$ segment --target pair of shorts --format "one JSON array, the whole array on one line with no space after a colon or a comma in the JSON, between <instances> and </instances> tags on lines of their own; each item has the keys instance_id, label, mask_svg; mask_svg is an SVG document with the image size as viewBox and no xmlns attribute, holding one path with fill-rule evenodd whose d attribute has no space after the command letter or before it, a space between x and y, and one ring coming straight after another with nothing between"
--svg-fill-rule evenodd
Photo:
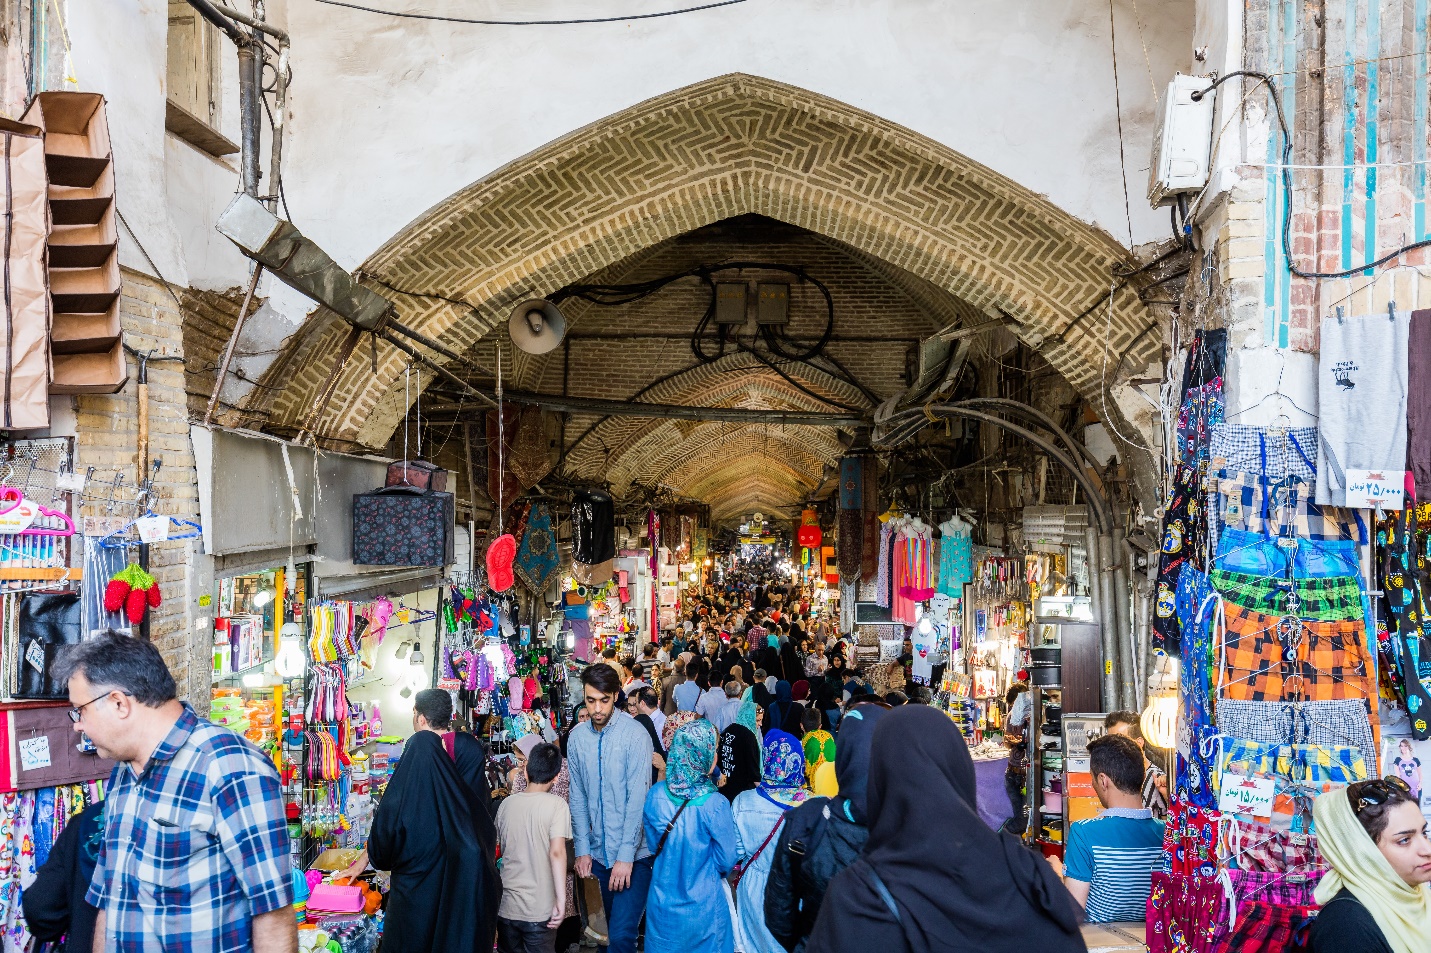
<instances>
[{"instance_id":1,"label":"pair of shorts","mask_svg":"<svg viewBox=\"0 0 1431 953\"><path fill-rule=\"evenodd\" d=\"M1325 870L1294 871L1277 873L1233 869L1228 871L1234 895L1239 905L1255 901L1281 906L1317 906L1313 893L1315 888L1325 874Z\"/></svg>"},{"instance_id":2,"label":"pair of shorts","mask_svg":"<svg viewBox=\"0 0 1431 953\"><path fill-rule=\"evenodd\" d=\"M1156 594L1152 623L1154 648L1170 654L1176 651L1180 641L1180 627L1176 609L1176 586L1181 570L1187 565L1202 566L1205 559L1206 521L1200 492L1201 474L1195 467L1181 466L1175 472L1165 507L1164 528L1156 584Z\"/></svg>"},{"instance_id":3,"label":"pair of shorts","mask_svg":"<svg viewBox=\"0 0 1431 953\"><path fill-rule=\"evenodd\" d=\"M1368 698L1375 689L1365 641L1365 627L1360 620L1329 622L1310 621L1292 617L1269 616L1243 607L1227 606L1223 630L1219 633L1221 664L1218 681L1219 697L1248 701L1324 701Z\"/></svg>"},{"instance_id":4,"label":"pair of shorts","mask_svg":"<svg viewBox=\"0 0 1431 953\"><path fill-rule=\"evenodd\" d=\"M1312 482L1316 474L1316 461L1319 449L1316 427L1270 429L1246 425L1222 423L1210 429L1209 466L1211 470L1245 471L1276 479L1291 476Z\"/></svg>"},{"instance_id":5,"label":"pair of shorts","mask_svg":"<svg viewBox=\"0 0 1431 953\"><path fill-rule=\"evenodd\" d=\"M1258 901L1251 901L1238 905L1237 921L1227 943L1227 949L1239 953L1299 953L1308 949L1310 929L1317 912L1316 906L1279 905Z\"/></svg>"},{"instance_id":6,"label":"pair of shorts","mask_svg":"<svg viewBox=\"0 0 1431 953\"><path fill-rule=\"evenodd\" d=\"M1226 859L1231 868L1247 871L1280 874L1293 869L1309 869L1323 867L1325 862L1320 852L1316 834L1274 830L1267 826L1239 818L1227 818L1222 821Z\"/></svg>"},{"instance_id":7,"label":"pair of shorts","mask_svg":"<svg viewBox=\"0 0 1431 953\"><path fill-rule=\"evenodd\" d=\"M1279 790L1294 784L1305 785L1348 784L1370 778L1369 760L1360 748L1342 746L1266 743L1224 736L1222 740L1221 770L1220 781L1230 776L1241 778L1252 777L1274 778L1279 781Z\"/></svg>"},{"instance_id":8,"label":"pair of shorts","mask_svg":"<svg viewBox=\"0 0 1431 953\"><path fill-rule=\"evenodd\" d=\"M1361 583L1359 576L1341 576L1291 579L1243 573L1214 568L1208 575L1211 585L1230 603L1266 614L1279 616L1293 614L1305 619L1332 621L1364 618Z\"/></svg>"},{"instance_id":9,"label":"pair of shorts","mask_svg":"<svg viewBox=\"0 0 1431 953\"><path fill-rule=\"evenodd\" d=\"M1211 568L1254 576L1302 579L1348 576L1361 578L1356 540L1322 541L1291 537L1275 537L1229 528L1220 535Z\"/></svg>"},{"instance_id":10,"label":"pair of shorts","mask_svg":"<svg viewBox=\"0 0 1431 953\"><path fill-rule=\"evenodd\" d=\"M1227 528L1280 537L1297 537L1319 541L1366 541L1365 523L1354 510L1316 504L1314 483L1295 477L1271 478L1253 472L1222 470L1212 475L1209 487L1216 492L1215 517Z\"/></svg>"},{"instance_id":11,"label":"pair of shorts","mask_svg":"<svg viewBox=\"0 0 1431 953\"><path fill-rule=\"evenodd\" d=\"M1175 800L1169 807L1165 824L1164 849L1170 873L1188 877L1194 880L1215 881L1218 875L1219 812Z\"/></svg>"},{"instance_id":12,"label":"pair of shorts","mask_svg":"<svg viewBox=\"0 0 1431 953\"><path fill-rule=\"evenodd\" d=\"M1195 567L1187 563L1178 576L1176 610L1180 625L1180 678L1183 702L1177 744L1177 760L1174 783L1177 796L1201 807L1214 807L1212 756L1215 746L1208 742L1217 732L1212 723L1211 674L1214 670L1211 627L1217 601L1207 576Z\"/></svg>"},{"instance_id":13,"label":"pair of shorts","mask_svg":"<svg viewBox=\"0 0 1431 953\"><path fill-rule=\"evenodd\" d=\"M1145 941L1150 953L1215 953L1221 949L1230 926L1230 912L1227 897L1221 885L1214 881L1196 880L1184 876L1156 871L1151 874L1151 887L1147 904L1147 925Z\"/></svg>"},{"instance_id":14,"label":"pair of shorts","mask_svg":"<svg viewBox=\"0 0 1431 953\"><path fill-rule=\"evenodd\" d=\"M1358 748L1368 754L1377 750L1366 702L1356 699L1315 702L1273 702L1224 699L1217 705L1217 724L1221 733L1237 738L1267 743L1293 745L1300 744L1337 746Z\"/></svg>"}]
</instances>

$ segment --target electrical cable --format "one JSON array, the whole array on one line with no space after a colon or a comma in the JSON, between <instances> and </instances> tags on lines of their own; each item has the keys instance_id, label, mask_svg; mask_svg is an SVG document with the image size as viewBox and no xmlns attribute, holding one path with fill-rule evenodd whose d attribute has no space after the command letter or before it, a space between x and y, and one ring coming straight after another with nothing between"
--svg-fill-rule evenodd
<instances>
[{"instance_id":1,"label":"electrical cable","mask_svg":"<svg viewBox=\"0 0 1431 953\"><path fill-rule=\"evenodd\" d=\"M513 20L491 20L455 17L418 13L402 12L368 7L339 0L312 0L317 3L397 18L474 25L511 26L551 26L613 23L662 18L724 7L746 2L746 0L726 0L678 9L651 13L598 18L517 21Z\"/></svg>"},{"instance_id":2,"label":"electrical cable","mask_svg":"<svg viewBox=\"0 0 1431 953\"><path fill-rule=\"evenodd\" d=\"M1241 76L1253 77L1266 85L1283 136L1281 176L1283 196L1283 204L1281 245L1288 270L1294 276L1306 279L1331 279L1349 277L1375 269L1411 251L1431 246L1431 237L1405 245L1373 261L1349 269L1330 272L1307 271L1298 267L1293 258L1290 239L1293 195L1290 166L1293 142L1274 80L1270 74L1249 70L1238 70L1217 78L1206 89L1192 92L1191 97L1195 103L1230 79Z\"/></svg>"}]
</instances>

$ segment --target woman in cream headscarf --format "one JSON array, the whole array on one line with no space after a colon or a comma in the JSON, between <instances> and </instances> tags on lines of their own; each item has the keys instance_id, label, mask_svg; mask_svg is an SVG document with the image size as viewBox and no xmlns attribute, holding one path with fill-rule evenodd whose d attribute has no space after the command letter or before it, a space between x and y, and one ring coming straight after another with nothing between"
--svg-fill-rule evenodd
<instances>
[{"instance_id":1,"label":"woman in cream headscarf","mask_svg":"<svg viewBox=\"0 0 1431 953\"><path fill-rule=\"evenodd\" d=\"M1316 888L1315 898L1323 907L1311 930L1311 953L1423 953L1431 949L1431 840L1427 835L1427 822L1404 780L1396 777L1360 782L1318 796L1313 807L1319 846L1331 869Z\"/></svg>"}]
</instances>

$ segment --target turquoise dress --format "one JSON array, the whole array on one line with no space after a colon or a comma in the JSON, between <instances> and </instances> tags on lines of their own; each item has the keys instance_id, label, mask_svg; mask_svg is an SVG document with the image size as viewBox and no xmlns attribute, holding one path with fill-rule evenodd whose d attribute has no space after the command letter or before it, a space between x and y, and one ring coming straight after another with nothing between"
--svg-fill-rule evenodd
<instances>
[{"instance_id":1,"label":"turquoise dress","mask_svg":"<svg viewBox=\"0 0 1431 953\"><path fill-rule=\"evenodd\" d=\"M674 826L654 864L647 902L645 949L655 951L680 951L684 953L732 953L734 947L733 930L723 885L723 877L737 862L737 835L729 801L713 791L691 800ZM682 801L669 791L666 782L657 782L648 793L643 816L646 843L654 849Z\"/></svg>"}]
</instances>

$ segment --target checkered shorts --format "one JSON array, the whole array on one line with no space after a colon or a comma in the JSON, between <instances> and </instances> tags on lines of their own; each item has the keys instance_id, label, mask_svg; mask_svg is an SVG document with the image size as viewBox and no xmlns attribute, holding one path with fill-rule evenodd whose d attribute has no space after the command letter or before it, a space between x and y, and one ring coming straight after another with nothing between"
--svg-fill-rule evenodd
<instances>
[{"instance_id":1,"label":"checkered shorts","mask_svg":"<svg viewBox=\"0 0 1431 953\"><path fill-rule=\"evenodd\" d=\"M1271 616L1244 607L1226 605L1224 630L1218 634L1221 663L1218 685L1220 697L1246 701L1322 701L1368 698L1375 689L1367 654L1362 620L1328 622Z\"/></svg>"},{"instance_id":2,"label":"checkered shorts","mask_svg":"<svg viewBox=\"0 0 1431 953\"><path fill-rule=\"evenodd\" d=\"M1317 505L1314 483L1295 477L1273 479L1247 471L1236 471L1229 468L1214 473L1209 486L1217 491L1212 508L1213 516L1222 526L1270 536L1296 537L1318 541L1350 540L1361 541L1365 538L1364 526L1353 511L1343 508Z\"/></svg>"},{"instance_id":3,"label":"checkered shorts","mask_svg":"<svg viewBox=\"0 0 1431 953\"><path fill-rule=\"evenodd\" d=\"M1353 783L1370 777L1369 761L1359 748L1345 746L1273 744L1224 736L1220 758L1219 789L1229 775L1239 778L1256 777L1277 779L1279 794L1291 784L1304 783L1313 785Z\"/></svg>"},{"instance_id":4,"label":"checkered shorts","mask_svg":"<svg viewBox=\"0 0 1431 953\"><path fill-rule=\"evenodd\" d=\"M1209 455L1211 468L1258 473L1274 479L1293 475L1309 481L1315 477L1319 443L1316 428L1309 427L1272 431L1258 427L1223 423L1211 428Z\"/></svg>"},{"instance_id":5,"label":"checkered shorts","mask_svg":"<svg viewBox=\"0 0 1431 953\"><path fill-rule=\"evenodd\" d=\"M1347 576L1288 580L1231 571L1214 568L1209 574L1210 583L1229 603L1274 616L1288 615L1291 610L1289 602L1294 593L1296 600L1296 614L1303 618L1324 621L1358 620L1364 618L1360 582L1356 576Z\"/></svg>"},{"instance_id":6,"label":"checkered shorts","mask_svg":"<svg viewBox=\"0 0 1431 953\"><path fill-rule=\"evenodd\" d=\"M1368 754L1377 751L1366 702L1355 699L1314 702L1266 702L1223 699L1217 704L1217 724L1219 732L1236 738L1272 744L1292 745L1299 744L1354 747Z\"/></svg>"}]
</instances>

